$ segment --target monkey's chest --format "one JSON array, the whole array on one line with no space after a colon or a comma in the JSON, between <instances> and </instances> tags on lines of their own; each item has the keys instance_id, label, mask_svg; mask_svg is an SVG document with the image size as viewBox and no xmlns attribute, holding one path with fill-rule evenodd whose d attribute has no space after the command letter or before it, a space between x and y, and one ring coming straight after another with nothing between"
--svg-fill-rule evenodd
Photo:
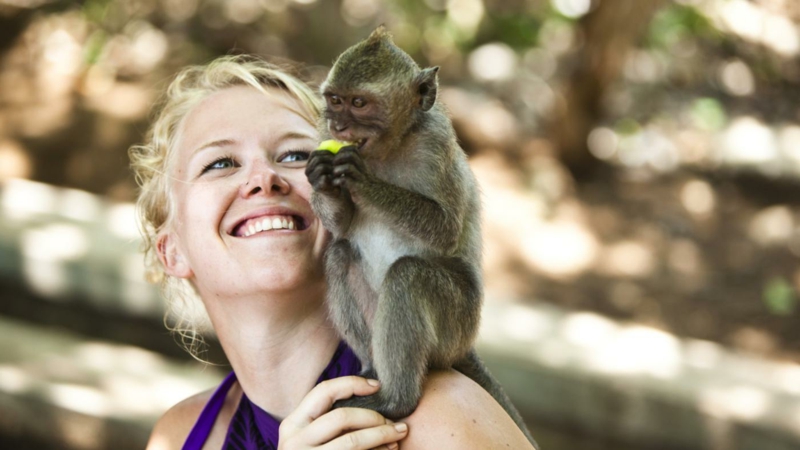
<instances>
[{"instance_id":1,"label":"monkey's chest","mask_svg":"<svg viewBox=\"0 0 800 450\"><path fill-rule=\"evenodd\" d=\"M359 217L351 230L351 242L356 248L360 255L364 275L369 286L375 291L379 290L387 272L395 261L404 256L415 256L424 254L425 250L423 246L416 246L411 240L395 231L387 225L373 218Z\"/></svg>"}]
</instances>

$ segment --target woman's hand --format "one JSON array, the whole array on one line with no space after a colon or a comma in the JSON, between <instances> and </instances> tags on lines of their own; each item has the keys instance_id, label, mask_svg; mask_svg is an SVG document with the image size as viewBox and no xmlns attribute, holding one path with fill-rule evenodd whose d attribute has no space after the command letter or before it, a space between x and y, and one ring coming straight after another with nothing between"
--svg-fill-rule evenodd
<instances>
[{"instance_id":1,"label":"woman's hand","mask_svg":"<svg viewBox=\"0 0 800 450\"><path fill-rule=\"evenodd\" d=\"M408 429L406 424L392 422L375 411L358 408L341 408L330 411L333 404L337 400L349 398L355 395L370 395L378 391L379 383L375 380L369 380L355 376L347 376L324 381L312 389L293 412L282 421L279 431L280 441L278 450L303 450L310 449L333 450L357 450L380 449L396 450L399 446L398 441L407 436Z\"/></svg>"}]
</instances>

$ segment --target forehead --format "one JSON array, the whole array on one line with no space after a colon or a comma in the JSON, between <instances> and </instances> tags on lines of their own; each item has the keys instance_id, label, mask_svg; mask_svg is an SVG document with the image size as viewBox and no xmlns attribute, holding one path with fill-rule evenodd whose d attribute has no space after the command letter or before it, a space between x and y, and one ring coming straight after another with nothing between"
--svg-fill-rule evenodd
<instances>
[{"instance_id":1,"label":"forehead","mask_svg":"<svg viewBox=\"0 0 800 450\"><path fill-rule=\"evenodd\" d=\"M215 92L201 101L186 115L179 128L177 145L179 152L196 147L210 140L228 138L232 135L251 136L267 136L291 129L315 129L315 124L309 120L309 115L301 103L285 91L277 88L267 87L262 91L249 86L234 86Z\"/></svg>"}]
</instances>

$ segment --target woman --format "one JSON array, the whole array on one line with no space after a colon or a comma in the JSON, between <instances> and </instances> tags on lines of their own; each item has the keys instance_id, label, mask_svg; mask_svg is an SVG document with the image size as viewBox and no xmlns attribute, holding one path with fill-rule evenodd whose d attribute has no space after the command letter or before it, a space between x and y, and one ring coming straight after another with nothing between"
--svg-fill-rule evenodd
<instances>
[{"instance_id":1,"label":"woman","mask_svg":"<svg viewBox=\"0 0 800 450\"><path fill-rule=\"evenodd\" d=\"M330 411L334 400L375 393L380 383L350 375L316 383L336 375L332 369L345 367L344 374L356 374L358 369L328 320L324 300L326 287L322 263L328 237L309 205L311 188L303 172L307 157L317 144L316 124L321 110L316 96L307 86L267 63L226 56L206 66L188 68L171 84L147 144L130 149L131 159L141 190L139 206L150 272L161 280L178 332L191 341L204 328L198 318L206 314L232 366L233 374L215 391L201 393L175 405L157 422L147 449L254 448L311 449L433 448L446 449L531 448L511 419L489 395L468 378L452 370L430 374L418 409L402 423L392 423L373 411L351 408Z\"/></svg>"}]
</instances>

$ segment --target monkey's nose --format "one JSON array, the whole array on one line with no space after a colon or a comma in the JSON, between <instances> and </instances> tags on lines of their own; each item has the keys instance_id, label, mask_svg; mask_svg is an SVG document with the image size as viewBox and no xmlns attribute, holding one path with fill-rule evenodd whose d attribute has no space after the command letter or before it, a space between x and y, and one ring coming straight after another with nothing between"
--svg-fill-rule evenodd
<instances>
[{"instance_id":1,"label":"monkey's nose","mask_svg":"<svg viewBox=\"0 0 800 450\"><path fill-rule=\"evenodd\" d=\"M349 125L348 123L338 123L338 122L333 124L334 130L338 132L341 132L347 129Z\"/></svg>"}]
</instances>

